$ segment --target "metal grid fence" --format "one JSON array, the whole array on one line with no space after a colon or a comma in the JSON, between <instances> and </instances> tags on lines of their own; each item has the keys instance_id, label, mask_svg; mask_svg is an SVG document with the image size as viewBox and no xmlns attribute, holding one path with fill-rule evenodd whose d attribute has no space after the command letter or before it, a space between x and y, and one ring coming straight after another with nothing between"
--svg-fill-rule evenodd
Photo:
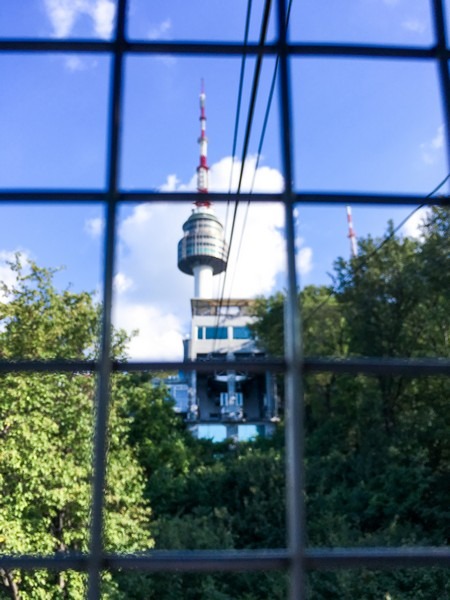
<instances>
[{"instance_id":1,"label":"metal grid fence","mask_svg":"<svg viewBox=\"0 0 450 600\"><path fill-rule=\"evenodd\" d=\"M85 370L98 372L98 379L90 549L86 555L54 556L0 556L0 567L9 568L66 570L73 569L87 572L89 577L88 599L100 599L100 576L104 569L137 569L150 572L173 572L250 571L283 569L289 572L291 600L305 598L305 572L311 569L330 569L361 568L392 569L402 567L450 566L450 548L344 548L316 549L306 547L304 534L303 469L303 432L302 377L308 372L360 373L385 375L402 374L411 376L450 375L450 361L445 359L410 360L404 359L310 359L302 355L300 316L298 310L295 256L294 208L296 203L421 205L423 197L411 195L324 193L297 193L292 186L293 165L291 133L291 84L289 70L289 57L364 57L372 59L422 60L436 62L439 72L447 146L450 150L450 83L448 63L450 52L447 43L443 6L443 0L431 0L436 43L431 48L376 45L291 43L287 37L285 0L278 0L276 17L278 30L275 42L262 45L237 43L134 41L126 39L127 0L118 0L115 33L112 41L76 41L8 39L0 40L0 52L43 53L98 53L111 56L113 65L110 86L110 97L107 187L105 192L53 190L0 190L0 202L100 202L106 207L106 226L104 243L103 306L101 349L98 361L22 361L11 363L0 360L0 372L53 372ZM238 368L239 363L189 365L172 362L143 362L124 365L111 360L111 326L112 290L117 232L117 212L120 204L135 202L194 202L196 193L122 192L118 183L121 136L124 58L128 55L162 54L209 56L278 56L280 65L279 88L281 121L282 169L286 188L282 194L239 194L240 201L281 202L285 208L285 232L288 281L285 326L285 356L283 361L268 360L263 367L260 362L247 365L250 370L268 369L285 373L286 382L287 508L288 538L287 548L281 550L152 552L144 556L108 555L103 549L102 530L110 376L113 371L126 370L196 369L206 371L219 368ZM217 202L230 201L229 194L211 194L211 200ZM429 204L448 204L448 196L429 200Z\"/></svg>"}]
</instances>

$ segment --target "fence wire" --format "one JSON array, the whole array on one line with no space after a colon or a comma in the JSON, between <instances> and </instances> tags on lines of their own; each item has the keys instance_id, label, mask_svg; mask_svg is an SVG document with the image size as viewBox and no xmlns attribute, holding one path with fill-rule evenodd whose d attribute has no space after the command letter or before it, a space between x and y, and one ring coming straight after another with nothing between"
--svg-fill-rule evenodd
<instances>
[{"instance_id":1,"label":"fence wire","mask_svg":"<svg viewBox=\"0 0 450 600\"><path fill-rule=\"evenodd\" d=\"M431 0L436 43L430 48L380 45L292 43L286 35L286 0L277 1L278 34L275 41L264 45L210 42L136 41L126 39L127 0L118 0L115 33L111 41L92 41L41 39L0 39L0 53L63 53L72 52L109 55L112 59L108 127L107 190L100 192L81 188L74 191L47 189L0 189L0 202L30 203L101 202L106 210L103 274L103 318L99 361L0 361L0 372L59 372L94 371L98 374L94 468L89 552L83 555L53 556L0 556L0 568L76 570L89 573L88 599L100 599L100 576L104 569L135 569L154 572L176 572L249 571L283 569L290 573L290 600L305 598L305 570L360 568L391 569L405 567L450 566L450 550L446 548L306 548L303 494L303 424L302 379L306 372L360 373L383 375L400 374L411 377L435 375L450 375L450 361L446 359L335 359L302 357L300 316L298 311L295 257L294 205L303 204L420 205L424 199L417 195L394 194L299 192L292 188L293 176L290 57L340 57L430 61L438 65L447 147L450 148L450 84L448 62L450 55L447 40L442 0ZM102 531L110 378L114 371L172 370L179 369L205 372L241 366L228 361L187 365L179 362L149 361L123 364L111 359L111 321L113 280L117 231L118 205L139 202L194 202L198 196L194 193L160 192L148 190L126 191L119 187L119 164L123 117L124 61L130 55L242 56L244 52L248 56L278 56L280 66L279 89L282 171L286 187L282 194L239 194L239 201L278 202L285 206L286 265L288 274L285 325L286 343L284 360L251 361L247 366L251 370L284 372L286 381L287 506L288 544L285 550L149 552L142 556L111 555L104 552ZM211 201L218 202L237 201L231 194L211 194ZM428 204L448 205L448 197L429 198Z\"/></svg>"}]
</instances>

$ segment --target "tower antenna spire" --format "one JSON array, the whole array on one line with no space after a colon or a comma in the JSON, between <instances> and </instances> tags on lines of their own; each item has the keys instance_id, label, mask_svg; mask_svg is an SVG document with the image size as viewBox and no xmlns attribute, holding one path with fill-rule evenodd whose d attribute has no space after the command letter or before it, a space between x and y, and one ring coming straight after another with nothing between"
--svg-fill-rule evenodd
<instances>
[{"instance_id":1,"label":"tower antenna spire","mask_svg":"<svg viewBox=\"0 0 450 600\"><path fill-rule=\"evenodd\" d=\"M200 104L200 136L198 140L200 151L200 161L197 170L197 191L201 194L208 194L208 176L209 168L207 162L207 149L208 141L206 135L206 121L205 102L206 98L204 82L203 78L201 79ZM205 199L196 201L195 203L197 207L210 207L211 203L205 196Z\"/></svg>"},{"instance_id":2,"label":"tower antenna spire","mask_svg":"<svg viewBox=\"0 0 450 600\"><path fill-rule=\"evenodd\" d=\"M351 208L348 204L346 208L347 212L348 232L348 236L350 243L351 257L353 258L357 256L356 234L353 226L353 222Z\"/></svg>"}]
</instances>

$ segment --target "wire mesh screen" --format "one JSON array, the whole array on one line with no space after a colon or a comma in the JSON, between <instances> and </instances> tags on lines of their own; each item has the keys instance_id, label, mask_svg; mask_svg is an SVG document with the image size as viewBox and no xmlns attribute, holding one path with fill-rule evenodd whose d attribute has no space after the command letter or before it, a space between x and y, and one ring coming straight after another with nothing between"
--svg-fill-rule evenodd
<instances>
[{"instance_id":1,"label":"wire mesh screen","mask_svg":"<svg viewBox=\"0 0 450 600\"><path fill-rule=\"evenodd\" d=\"M316 373L423 376L450 374L450 363L446 358L411 359L385 358L335 359L303 356L301 317L298 310L296 252L295 207L301 205L392 205L421 206L425 200L420 195L298 191L294 186L292 105L295 101L291 77L292 61L319 57L392 61L415 61L434 65L438 71L444 119L444 136L448 148L450 137L450 81L448 69L449 53L442 0L433 0L431 10L436 42L430 47L417 47L331 43L300 43L289 40L286 26L287 6L285 0L278 0L274 6L276 29L273 41L226 42L208 42L136 41L127 38L127 0L117 0L114 36L110 41L42 39L0 39L0 52L33 55L44 53L58 54L71 52L110 57L107 163L107 185L105 191L92 191L83 187L70 191L63 189L0 189L0 200L4 202L27 203L99 202L105 207L102 316L99 360L55 360L51 361L21 360L0 362L0 372L95 372L98 378L96 407L93 476L89 538L89 552L82 554L61 554L45 556L0 556L0 568L75 570L87 573L89 600L100 598L102 573L108 570L137 570L156 573L169 572L190 572L194 573L285 570L288 575L290 599L305 598L306 572L312 570L363 568L384 569L450 566L450 551L446 548L312 548L307 546L305 531L303 448L303 381L305 374ZM118 233L118 211L121 206L136 202L155 203L184 202L186 207L198 198L197 194L143 190L130 192L121 188L119 177L124 109L125 63L129 57L155 56L246 57L254 60L277 59L279 68L277 79L281 168L286 188L280 193L231 194L231 201L277 202L284 207L287 286L285 313L285 351L283 360L267 359L263 368L284 373L286 390L286 498L288 543L285 549L152 552L135 555L113 555L106 553L102 534L107 446L107 429L112 373L120 371L199 369L203 371L234 367L230 362L186 366L180 362L155 361L120 363L113 360L111 339L113 290ZM230 194L212 193L210 198L217 203L229 202ZM447 203L447 197L427 198L426 203L443 205ZM269 11L270 1L264 6Z\"/></svg>"}]
</instances>

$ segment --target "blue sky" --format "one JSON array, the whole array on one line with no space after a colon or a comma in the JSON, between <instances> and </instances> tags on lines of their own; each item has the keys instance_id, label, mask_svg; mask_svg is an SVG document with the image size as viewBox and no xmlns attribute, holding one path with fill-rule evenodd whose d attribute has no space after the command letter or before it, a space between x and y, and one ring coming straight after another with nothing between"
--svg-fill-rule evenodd
<instances>
[{"instance_id":1,"label":"blue sky","mask_svg":"<svg viewBox=\"0 0 450 600\"><path fill-rule=\"evenodd\" d=\"M442 113L436 66L430 62L296 58L291 61L293 122L294 184L298 191L401 192L427 195L447 174ZM0 58L0 188L105 189L110 63L108 56L4 53ZM195 190L195 170L198 163L198 97L201 77L206 81L208 152L211 191L228 190L240 60L232 57L205 58L157 56L132 56L126 60L120 177L122 189ZM115 314L117 324L142 331L130 346L133 357L173 358L181 356L181 337L188 331L189 299L193 291L193 279L176 271L176 245L191 208L186 205L130 206L120 209ZM103 212L101 205L5 205L0 205L0 261L18 249L44 266L66 266L58 278L59 285L73 284L74 289L100 290ZM353 42L427 46L434 42L429 0L293 0L290 29L292 40L319 42ZM170 0L164 1L134 0L130 2L128 35L136 39L243 40L246 5L242 0ZM110 0L30 0L0 3L0 37L110 38L116 5ZM231 296L246 296L270 293L283 286L282 212L279 207L251 205L238 265L232 255L228 283L232 282ZM349 255L345 207L307 206L298 208L299 273L302 284L329 284L334 258ZM278 108L275 96L255 184L255 191L279 191L282 187ZM358 236L382 236L389 218L399 223L408 209L353 206L354 225ZM250 186L274 62L268 58L264 63L243 189ZM258 39L263 2L254 0L250 38ZM248 60L243 103L244 116L248 103L254 60ZM238 150L240 156L245 122L241 122ZM404 234L414 234L417 219L413 220ZM243 221L243 208L239 214L236 243ZM269 40L275 32L272 14ZM225 207L215 207L223 220ZM0 275L8 276L2 265Z\"/></svg>"}]
</instances>

